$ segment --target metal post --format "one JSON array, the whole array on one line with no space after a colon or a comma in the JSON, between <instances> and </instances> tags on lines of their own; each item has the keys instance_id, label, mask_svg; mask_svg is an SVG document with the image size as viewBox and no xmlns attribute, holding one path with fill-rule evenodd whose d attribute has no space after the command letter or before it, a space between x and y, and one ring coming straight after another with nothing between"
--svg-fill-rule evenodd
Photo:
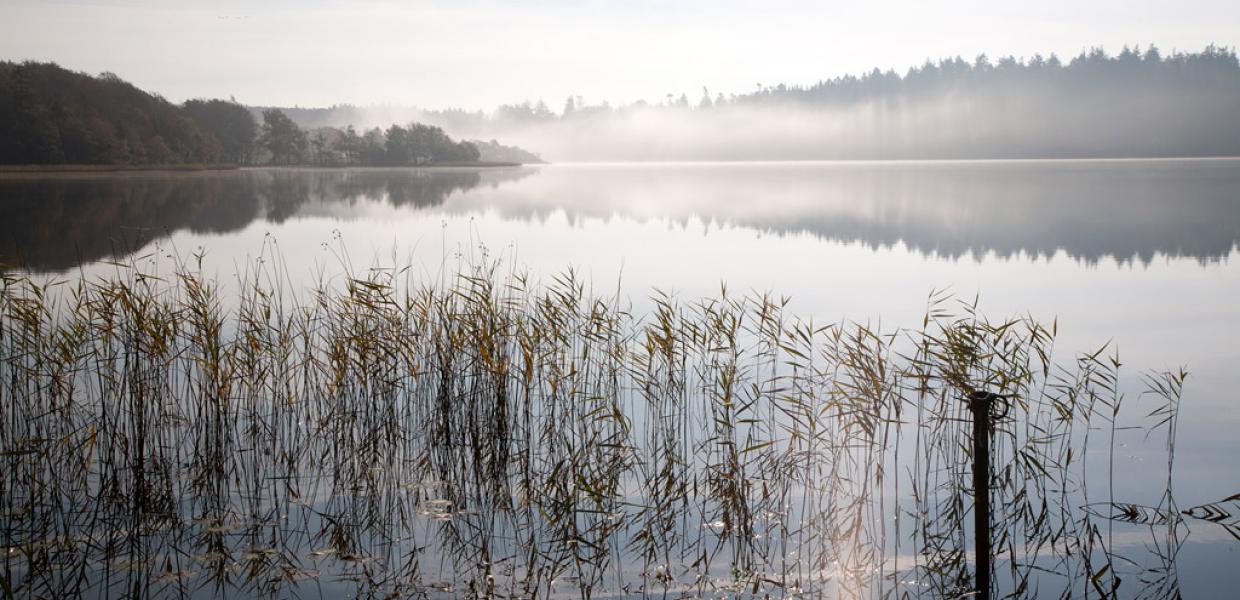
<instances>
[{"instance_id":1,"label":"metal post","mask_svg":"<svg viewBox=\"0 0 1240 600\"><path fill-rule=\"evenodd\" d=\"M989 476L990 456L989 450L990 414L993 401L1002 397L994 393L983 391L974 391L968 395L969 408L973 416L973 471L975 538L975 598L986 599L990 598L991 562L990 480Z\"/></svg>"}]
</instances>

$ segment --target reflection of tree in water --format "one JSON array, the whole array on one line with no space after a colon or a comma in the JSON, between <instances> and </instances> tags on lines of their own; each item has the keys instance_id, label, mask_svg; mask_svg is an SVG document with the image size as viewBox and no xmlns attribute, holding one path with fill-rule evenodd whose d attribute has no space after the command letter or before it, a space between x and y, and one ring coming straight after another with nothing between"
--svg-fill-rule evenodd
<instances>
[{"instance_id":1,"label":"reflection of tree in water","mask_svg":"<svg viewBox=\"0 0 1240 600\"><path fill-rule=\"evenodd\" d=\"M258 207L254 200L254 181L248 177L226 176L105 176L90 177L23 178L0 180L0 196L5 202L5 219L0 228L0 254L6 262L16 262L40 270L67 269L85 261L120 255L143 246L173 230L186 229L196 232L220 233L239 229L258 216Z\"/></svg>"},{"instance_id":2,"label":"reflection of tree in water","mask_svg":"<svg viewBox=\"0 0 1240 600\"><path fill-rule=\"evenodd\" d=\"M397 206L424 208L442 205L452 194L467 191L483 183L497 184L529 175L532 171L519 169L473 170L400 169L396 170L371 169L367 170L262 170L216 173L119 175L115 174L0 178L0 197L5 201L5 219L0 228L0 260L36 270L64 270L85 262L125 255L179 229L202 233L224 233L241 229L259 217L279 224L296 215L308 201L354 204L361 200L385 201Z\"/></svg>"},{"instance_id":3,"label":"reflection of tree in water","mask_svg":"<svg viewBox=\"0 0 1240 600\"><path fill-rule=\"evenodd\" d=\"M548 173L540 194L513 192L497 203L484 196L446 200L482 186L498 186L536 173L530 169L392 169L258 170L202 174L147 174L0 177L0 197L5 203L5 218L0 223L0 261L19 262L39 270L57 270L109 256L121 256L175 230L221 233L237 230L258 218L280 224L296 215L347 218L349 207L366 202L421 209L446 205L445 212L460 214L493 209L503 218L541 221L562 210L573 224L583 219L627 215L642 219L643 208L633 202L653 198L660 201L650 216L683 224L694 218L779 235L811 235L826 240L882 248L903 244L916 253L936 257L1048 257L1060 252L1089 264L1111 257L1148 265L1156 256L1183 257L1209 262L1227 257L1240 239L1240 203L1236 202L1240 171L1230 160L1201 162L1069 163L970 163L855 165L848 168L787 165L750 169L733 166L708 166L636 173L627 169L585 168ZM590 202L569 202L582 190L591 190Z\"/></svg>"},{"instance_id":4,"label":"reflection of tree in water","mask_svg":"<svg viewBox=\"0 0 1240 600\"><path fill-rule=\"evenodd\" d=\"M511 198L493 207L504 218L542 221L562 210L572 223L626 214L637 220L667 220L682 227L697 219L720 226L741 227L779 236L811 235L819 239L880 249L902 245L923 256L957 259L1051 257L1060 252L1089 265L1112 257L1120 262L1151 263L1157 255L1209 262L1226 258L1240 241L1240 163L1232 161L1013 162L810 164L771 165L756 169L733 165L704 165L672 169L651 169L638 174L627 168L590 167L556 172L552 181L558 188L548 193ZM575 190L591 190L591 202L564 202ZM470 211L479 208L465 201L448 207L449 211ZM656 207L633 205L649 198L664 200Z\"/></svg>"},{"instance_id":5,"label":"reflection of tree in water","mask_svg":"<svg viewBox=\"0 0 1240 600\"><path fill-rule=\"evenodd\" d=\"M411 205L418 207L425 207L443 204L448 196L456 192L471 189L479 185L481 176L476 172L449 172L434 177L423 174L389 180L387 186L388 200L396 206Z\"/></svg>"},{"instance_id":6,"label":"reflection of tree in water","mask_svg":"<svg viewBox=\"0 0 1240 600\"><path fill-rule=\"evenodd\" d=\"M306 177L300 173L275 172L266 185L260 186L259 193L267 209L266 216L268 221L279 223L283 222L295 214L302 205L307 201L311 187Z\"/></svg>"},{"instance_id":7,"label":"reflection of tree in water","mask_svg":"<svg viewBox=\"0 0 1240 600\"><path fill-rule=\"evenodd\" d=\"M470 190L481 184L483 179L481 171L475 170L406 170L394 171L372 169L320 172L313 173L324 200L354 202L360 199L385 199L393 205L423 208L441 205L453 194ZM508 171L518 177L524 177L530 171Z\"/></svg>"}]
</instances>

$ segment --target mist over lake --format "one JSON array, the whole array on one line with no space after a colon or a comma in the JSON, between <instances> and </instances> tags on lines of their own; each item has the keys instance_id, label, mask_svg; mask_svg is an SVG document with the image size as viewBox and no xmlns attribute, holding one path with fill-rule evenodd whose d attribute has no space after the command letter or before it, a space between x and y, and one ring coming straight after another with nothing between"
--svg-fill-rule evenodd
<instances>
[{"instance_id":1,"label":"mist over lake","mask_svg":"<svg viewBox=\"0 0 1240 600\"><path fill-rule=\"evenodd\" d=\"M1240 407L1240 255L1240 4L1233 1L829 3L783 0L388 2L6 0L0 8L0 598L297 598L1018 600L1231 598L1240 587Z\"/></svg>"},{"instance_id":2,"label":"mist over lake","mask_svg":"<svg viewBox=\"0 0 1240 600\"><path fill-rule=\"evenodd\" d=\"M1240 276L1233 260L1240 234L1240 160L979 161L949 162L581 164L473 169L257 169L200 173L17 174L0 177L9 217L0 240L9 262L25 265L40 282L129 280L138 273L170 282L186 269L217 284L219 309L231 315L250 285L274 286L282 304L309 305L325 290L340 290L380 273L398 273L395 289L452 285L460 273L478 272L532 289L561 286L566 276L640 320L654 319L666 302L690 304L722 294L770 298L787 312L823 325L914 331L946 295L986 313L1055 323L1055 357L1093 353L1104 346L1123 363L1115 390L1132 406L1109 452L1088 450L1082 467L1126 474L1110 483L1107 496L1154 507L1167 472L1153 467L1166 451L1144 414L1156 410L1138 374L1186 366L1189 373L1179 414L1174 489L1180 507L1207 504L1232 495L1227 458L1237 451L1231 393L1240 383L1231 367L1240 358L1231 336L1240 326ZM1205 522L1177 535L1179 588L1212 594L1235 583L1207 557L1228 551L1226 528ZM1147 566L1156 558L1141 550L1149 516L1138 516L1109 552ZM815 593L834 596L860 584L827 576ZM451 589L472 576L458 564L434 579ZM623 568L640 558L621 552L614 560L622 579L641 575ZM633 428L653 427L653 413L633 407ZM279 552L319 552L313 544L288 546ZM425 556L442 556L448 549L433 541ZM894 538L878 545L899 554L902 542ZM1047 588L1072 584L1044 575ZM1076 510L1102 510L1081 500ZM398 543L384 552L406 553Z\"/></svg>"}]
</instances>

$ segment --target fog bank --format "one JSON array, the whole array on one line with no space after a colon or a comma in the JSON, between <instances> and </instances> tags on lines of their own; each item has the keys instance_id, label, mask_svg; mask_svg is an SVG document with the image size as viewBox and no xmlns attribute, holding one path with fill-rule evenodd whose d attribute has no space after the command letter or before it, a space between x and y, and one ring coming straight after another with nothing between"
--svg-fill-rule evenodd
<instances>
[{"instance_id":1,"label":"fog bank","mask_svg":"<svg viewBox=\"0 0 1240 600\"><path fill-rule=\"evenodd\" d=\"M1054 56L1019 60L1009 57L993 63L983 55L972 61L955 58L927 64L904 75L876 70L859 77L844 76L806 87L769 86L748 94L712 97L706 89L697 100L669 95L661 104L639 103L621 107L588 104L573 96L557 112L541 102L502 106L491 114L453 110L431 111L397 107L335 107L328 109L286 109L290 116L306 127L325 125L383 126L395 122L420 121L442 126L450 135L478 139L496 139L537 152L550 161L782 160L837 159L941 159L1240 156L1240 65L1234 50L1210 47L1198 53L1163 55L1155 48L1127 49L1112 57L1097 49L1064 62Z\"/></svg>"}]
</instances>

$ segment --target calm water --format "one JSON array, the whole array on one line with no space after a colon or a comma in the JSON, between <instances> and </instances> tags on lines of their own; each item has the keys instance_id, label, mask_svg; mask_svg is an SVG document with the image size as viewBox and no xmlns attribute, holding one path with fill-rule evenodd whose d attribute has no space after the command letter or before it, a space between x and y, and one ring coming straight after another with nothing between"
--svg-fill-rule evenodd
<instances>
[{"instance_id":1,"label":"calm water","mask_svg":"<svg viewBox=\"0 0 1240 600\"><path fill-rule=\"evenodd\" d=\"M251 170L215 173L0 176L0 254L45 278L112 276L117 261L159 270L202 251L206 271L226 282L257 258L280 261L296 290L376 266L410 266L414 277L432 283L466 266L494 260L543 282L571 268L592 283L597 294L617 295L639 312L649 310L655 289L686 299L716 294L721 286L790 296L790 312L822 322L857 321L892 327L919 325L930 292L946 289L962 298L980 297L981 311L995 317L1027 313L1046 321L1058 319L1060 359L1114 342L1124 363L1124 387L1140 417L1140 372L1186 366L1190 374L1181 413L1175 475L1176 500L1181 509L1221 500L1239 492L1240 369L1240 267L1235 263L1240 234L1240 160L833 163L566 165L479 170ZM1210 597L1239 584L1240 546L1233 528L1192 520L1177 566L1185 597ZM1158 501L1161 450L1135 431L1117 448L1116 469L1131 474L1115 482L1116 495L1152 505Z\"/></svg>"}]
</instances>

